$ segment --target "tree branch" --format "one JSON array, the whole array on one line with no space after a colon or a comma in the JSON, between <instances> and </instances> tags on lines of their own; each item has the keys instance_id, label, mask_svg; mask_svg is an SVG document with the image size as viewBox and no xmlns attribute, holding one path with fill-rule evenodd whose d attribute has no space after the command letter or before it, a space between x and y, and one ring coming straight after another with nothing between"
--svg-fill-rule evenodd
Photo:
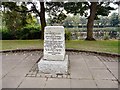
<instances>
[{"instance_id":1,"label":"tree branch","mask_svg":"<svg viewBox=\"0 0 120 90\"><path fill-rule=\"evenodd\" d=\"M84 4L86 4L89 8L90 6L88 2L84 2Z\"/></svg>"},{"instance_id":2,"label":"tree branch","mask_svg":"<svg viewBox=\"0 0 120 90\"><path fill-rule=\"evenodd\" d=\"M102 6L103 3L104 5L104 2L99 2L101 3L97 6Z\"/></svg>"},{"instance_id":3,"label":"tree branch","mask_svg":"<svg viewBox=\"0 0 120 90\"><path fill-rule=\"evenodd\" d=\"M40 13L37 9L34 3L32 2L28 2L33 5L34 9L31 10L35 11L39 16L40 14Z\"/></svg>"},{"instance_id":4,"label":"tree branch","mask_svg":"<svg viewBox=\"0 0 120 90\"><path fill-rule=\"evenodd\" d=\"M25 13L26 11L26 13L34 11L33 10L33 9L25 11L26 10L21 11L23 10L19 10L15 8L14 10L18 12Z\"/></svg>"}]
</instances>

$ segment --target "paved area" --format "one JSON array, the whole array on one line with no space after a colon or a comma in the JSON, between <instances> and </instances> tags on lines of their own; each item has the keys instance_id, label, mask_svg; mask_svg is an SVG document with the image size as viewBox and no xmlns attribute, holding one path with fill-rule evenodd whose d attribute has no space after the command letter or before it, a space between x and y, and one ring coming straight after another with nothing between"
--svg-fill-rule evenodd
<instances>
[{"instance_id":1,"label":"paved area","mask_svg":"<svg viewBox=\"0 0 120 90\"><path fill-rule=\"evenodd\" d=\"M42 55L42 52L38 51L33 51L31 52L27 52L9 53L3 53L2 56L2 76L0 79L1 82L2 80L2 88L118 88L118 63L117 58L113 57L108 57L96 55L81 53L67 52L69 55L70 64L69 73L70 71L69 77L41 77L35 76L31 77L25 76L29 74L31 69L36 65L36 63ZM34 73L33 75L35 75Z\"/></svg>"}]
</instances>

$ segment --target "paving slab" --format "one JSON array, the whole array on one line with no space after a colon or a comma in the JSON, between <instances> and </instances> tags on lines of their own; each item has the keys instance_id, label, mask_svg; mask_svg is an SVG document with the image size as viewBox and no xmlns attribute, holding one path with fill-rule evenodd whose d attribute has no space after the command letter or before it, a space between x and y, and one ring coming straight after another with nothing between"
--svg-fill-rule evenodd
<instances>
[{"instance_id":1,"label":"paving slab","mask_svg":"<svg viewBox=\"0 0 120 90\"><path fill-rule=\"evenodd\" d=\"M71 55L69 56L70 62L70 67L72 68L79 69L77 68L87 67L85 62L82 56L80 55Z\"/></svg>"},{"instance_id":2,"label":"paving slab","mask_svg":"<svg viewBox=\"0 0 120 90\"><path fill-rule=\"evenodd\" d=\"M119 81L113 81L117 87L120 85L118 82Z\"/></svg>"},{"instance_id":3,"label":"paving slab","mask_svg":"<svg viewBox=\"0 0 120 90\"><path fill-rule=\"evenodd\" d=\"M118 70L118 62L104 62L104 63L107 67L107 68L111 69L115 69Z\"/></svg>"},{"instance_id":4,"label":"paving slab","mask_svg":"<svg viewBox=\"0 0 120 90\"><path fill-rule=\"evenodd\" d=\"M114 76L107 70L91 70L91 71L93 75L94 79L106 80L110 79L111 80L116 80Z\"/></svg>"},{"instance_id":5,"label":"paving slab","mask_svg":"<svg viewBox=\"0 0 120 90\"><path fill-rule=\"evenodd\" d=\"M9 71L11 71L6 75L9 76L24 76L22 77L26 76L26 75L30 70L39 58L41 56L36 56L28 55L30 56L26 56L28 57L26 58L21 62L17 65L16 66L16 67L11 70L9 69L7 69L9 70L5 69L6 72L6 70Z\"/></svg>"},{"instance_id":6,"label":"paving slab","mask_svg":"<svg viewBox=\"0 0 120 90\"><path fill-rule=\"evenodd\" d=\"M2 78L2 55L0 53L0 81Z\"/></svg>"},{"instance_id":7,"label":"paving slab","mask_svg":"<svg viewBox=\"0 0 120 90\"><path fill-rule=\"evenodd\" d=\"M18 88L44 88L45 87L46 79L47 78L38 78L26 77L23 82L22 82Z\"/></svg>"},{"instance_id":8,"label":"paving slab","mask_svg":"<svg viewBox=\"0 0 120 90\"><path fill-rule=\"evenodd\" d=\"M0 90L2 89L2 79L0 79Z\"/></svg>"},{"instance_id":9,"label":"paving slab","mask_svg":"<svg viewBox=\"0 0 120 90\"><path fill-rule=\"evenodd\" d=\"M94 80L83 80L75 79L71 79L71 88L97 88L96 84Z\"/></svg>"},{"instance_id":10,"label":"paving slab","mask_svg":"<svg viewBox=\"0 0 120 90\"><path fill-rule=\"evenodd\" d=\"M42 54L40 52L32 51L34 52L30 51L32 52L14 53L3 54L3 57L2 62L3 60L2 67L3 67L2 74L4 76L2 79L3 82L2 83L3 88L15 88L19 87L19 89L18 90L22 88L42 88L46 89L52 88L56 89L57 88L73 88L73 89L74 90L74 88L99 88L115 88L118 86L118 82L116 81L118 77L118 68L117 62L114 62L114 58L110 58L112 61L113 62L109 61L100 59L102 57L101 55L98 59L98 56L94 55L81 54L75 54L77 55L71 54L69 55L70 63L70 78L64 78L60 77L54 78L47 77L49 78L43 77L36 77L38 76L25 77L32 68L32 67L36 65L37 60L41 57ZM107 58L106 56L104 59L108 59ZM109 59L109 56L108 58Z\"/></svg>"},{"instance_id":11,"label":"paving slab","mask_svg":"<svg viewBox=\"0 0 120 90\"><path fill-rule=\"evenodd\" d=\"M92 76L92 75L88 69L88 68L82 56L80 55L71 55L70 58L70 77L72 78L85 79L93 79Z\"/></svg>"},{"instance_id":12,"label":"paving slab","mask_svg":"<svg viewBox=\"0 0 120 90\"><path fill-rule=\"evenodd\" d=\"M11 77L7 76L6 77L2 79L2 87L5 88L17 88L24 78L22 77L17 77L19 76L15 77Z\"/></svg>"},{"instance_id":13,"label":"paving slab","mask_svg":"<svg viewBox=\"0 0 120 90\"><path fill-rule=\"evenodd\" d=\"M112 59L112 61L113 62L109 62L103 61L103 62L109 72L114 75L114 77L118 79L118 62L114 60L113 60L114 59L109 57L108 59ZM115 59L116 59L116 58L115 57Z\"/></svg>"},{"instance_id":14,"label":"paving slab","mask_svg":"<svg viewBox=\"0 0 120 90\"><path fill-rule=\"evenodd\" d=\"M22 55L16 55L12 54L8 55L10 54L6 55L2 55L3 64L4 63L6 63L14 61L14 62L18 62L23 60L23 57L24 59L27 55L28 54L24 55L20 54ZM7 61L9 62L6 62Z\"/></svg>"},{"instance_id":15,"label":"paving slab","mask_svg":"<svg viewBox=\"0 0 120 90\"><path fill-rule=\"evenodd\" d=\"M23 67L27 67L32 68L35 63L37 62L40 57L40 55L38 56L33 56L29 55L26 59L17 66L18 67L22 68Z\"/></svg>"},{"instance_id":16,"label":"paving slab","mask_svg":"<svg viewBox=\"0 0 120 90\"><path fill-rule=\"evenodd\" d=\"M114 77L118 79L118 70L114 70L112 69L110 70L111 72L114 76Z\"/></svg>"},{"instance_id":17,"label":"paving slab","mask_svg":"<svg viewBox=\"0 0 120 90\"><path fill-rule=\"evenodd\" d=\"M25 77L27 73L28 73L31 68L27 67L23 67L21 68L16 68L10 71L7 75L8 76L20 76Z\"/></svg>"},{"instance_id":18,"label":"paving slab","mask_svg":"<svg viewBox=\"0 0 120 90\"><path fill-rule=\"evenodd\" d=\"M97 82L97 87L100 88L118 88L118 84L114 82L111 80L95 80L96 84Z\"/></svg>"},{"instance_id":19,"label":"paving slab","mask_svg":"<svg viewBox=\"0 0 120 90\"><path fill-rule=\"evenodd\" d=\"M2 71L2 77L3 77L9 73L10 71L16 67L18 66L16 65L18 65L23 61L26 56L27 55L21 55L17 56L19 55L13 56L15 55L9 55L7 56L3 55L2 62L2 69L3 73Z\"/></svg>"},{"instance_id":20,"label":"paving slab","mask_svg":"<svg viewBox=\"0 0 120 90\"><path fill-rule=\"evenodd\" d=\"M75 70L72 69L70 73L70 77L76 79L74 78L81 79L93 79L92 75L89 70L84 68L85 69L73 69Z\"/></svg>"},{"instance_id":21,"label":"paving slab","mask_svg":"<svg viewBox=\"0 0 120 90\"><path fill-rule=\"evenodd\" d=\"M95 56L91 56L91 55L88 56L82 55L89 69L90 68L106 68L104 64Z\"/></svg>"},{"instance_id":22,"label":"paving slab","mask_svg":"<svg viewBox=\"0 0 120 90\"><path fill-rule=\"evenodd\" d=\"M70 79L66 79L52 78L48 78L47 82L46 83L45 88L70 88Z\"/></svg>"}]
</instances>

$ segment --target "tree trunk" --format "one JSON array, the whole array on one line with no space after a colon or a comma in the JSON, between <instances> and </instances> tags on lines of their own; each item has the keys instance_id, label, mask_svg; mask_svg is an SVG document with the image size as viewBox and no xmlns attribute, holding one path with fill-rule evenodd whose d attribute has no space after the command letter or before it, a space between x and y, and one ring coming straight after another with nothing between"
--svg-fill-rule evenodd
<instances>
[{"instance_id":1,"label":"tree trunk","mask_svg":"<svg viewBox=\"0 0 120 90\"><path fill-rule=\"evenodd\" d=\"M88 17L87 28L87 36L86 40L96 40L93 38L93 34L94 20L96 15L94 14L96 14L97 6L97 2L91 2L90 11L90 16Z\"/></svg>"},{"instance_id":2,"label":"tree trunk","mask_svg":"<svg viewBox=\"0 0 120 90\"><path fill-rule=\"evenodd\" d=\"M39 17L40 15L41 28L41 38L43 41L44 37L44 29L46 25L45 15L45 11L44 2L40 2L40 11L41 9L40 13Z\"/></svg>"}]
</instances>

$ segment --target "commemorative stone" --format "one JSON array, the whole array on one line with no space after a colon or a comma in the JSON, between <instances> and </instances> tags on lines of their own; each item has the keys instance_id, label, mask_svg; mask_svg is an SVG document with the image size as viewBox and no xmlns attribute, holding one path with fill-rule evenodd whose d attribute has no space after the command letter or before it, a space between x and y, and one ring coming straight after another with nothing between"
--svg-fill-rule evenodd
<instances>
[{"instance_id":1,"label":"commemorative stone","mask_svg":"<svg viewBox=\"0 0 120 90\"><path fill-rule=\"evenodd\" d=\"M64 27L60 26L47 26L46 28L45 26L44 41L44 59L47 60L64 60L65 52L65 46L64 31Z\"/></svg>"},{"instance_id":2,"label":"commemorative stone","mask_svg":"<svg viewBox=\"0 0 120 90\"><path fill-rule=\"evenodd\" d=\"M40 72L45 73L57 73L66 74L68 71L68 55L65 54L65 40L64 33L65 35L64 27L62 26L47 26L45 27L44 36L44 49L43 56L39 62L38 63L38 68Z\"/></svg>"}]
</instances>

